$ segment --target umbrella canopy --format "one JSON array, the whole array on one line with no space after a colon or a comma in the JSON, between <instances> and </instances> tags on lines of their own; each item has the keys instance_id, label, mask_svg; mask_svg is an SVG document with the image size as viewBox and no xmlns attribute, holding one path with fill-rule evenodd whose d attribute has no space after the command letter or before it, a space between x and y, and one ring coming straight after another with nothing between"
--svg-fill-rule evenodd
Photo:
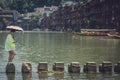
<instances>
[{"instance_id":1,"label":"umbrella canopy","mask_svg":"<svg viewBox=\"0 0 120 80\"><path fill-rule=\"evenodd\" d=\"M23 29L21 27L17 26L7 26L6 28L9 30L14 30L19 31L23 31Z\"/></svg>"}]
</instances>

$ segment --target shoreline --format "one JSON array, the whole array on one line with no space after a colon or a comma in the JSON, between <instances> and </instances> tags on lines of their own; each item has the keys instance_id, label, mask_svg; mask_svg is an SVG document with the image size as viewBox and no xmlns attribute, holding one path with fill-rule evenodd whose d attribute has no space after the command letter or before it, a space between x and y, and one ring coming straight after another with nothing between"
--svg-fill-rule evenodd
<instances>
[{"instance_id":1,"label":"shoreline","mask_svg":"<svg viewBox=\"0 0 120 80\"><path fill-rule=\"evenodd\" d=\"M107 33L84 33L78 32L80 33L76 32L71 33L73 34L83 36L107 36Z\"/></svg>"}]
</instances>

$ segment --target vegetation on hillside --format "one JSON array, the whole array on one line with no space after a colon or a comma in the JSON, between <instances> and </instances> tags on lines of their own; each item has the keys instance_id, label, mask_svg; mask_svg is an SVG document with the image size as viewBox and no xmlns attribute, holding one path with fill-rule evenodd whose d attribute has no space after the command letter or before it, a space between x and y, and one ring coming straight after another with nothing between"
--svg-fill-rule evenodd
<instances>
[{"instance_id":1,"label":"vegetation on hillside","mask_svg":"<svg viewBox=\"0 0 120 80\"><path fill-rule=\"evenodd\" d=\"M53 5L56 6L62 5L60 4L67 1L72 1L76 2L81 1L85 1L83 0L0 0L0 7L4 8L2 9L12 10L16 10L21 13L25 13L29 12L34 11L34 8L39 7L43 7L44 5L49 6Z\"/></svg>"}]
</instances>

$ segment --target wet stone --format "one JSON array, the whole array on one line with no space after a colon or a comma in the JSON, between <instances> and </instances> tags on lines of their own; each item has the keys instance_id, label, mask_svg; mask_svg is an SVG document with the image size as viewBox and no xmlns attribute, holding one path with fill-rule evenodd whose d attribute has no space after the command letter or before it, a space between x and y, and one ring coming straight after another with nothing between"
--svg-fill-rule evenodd
<instances>
[{"instance_id":1,"label":"wet stone","mask_svg":"<svg viewBox=\"0 0 120 80\"><path fill-rule=\"evenodd\" d=\"M112 72L112 62L108 61L104 61L103 63L99 65L99 71L102 72Z\"/></svg>"},{"instance_id":2,"label":"wet stone","mask_svg":"<svg viewBox=\"0 0 120 80\"><path fill-rule=\"evenodd\" d=\"M70 62L72 63L68 64L68 72L71 73L80 73L80 66L79 62Z\"/></svg>"},{"instance_id":3,"label":"wet stone","mask_svg":"<svg viewBox=\"0 0 120 80\"><path fill-rule=\"evenodd\" d=\"M38 67L38 72L43 71L48 71L48 62L39 62Z\"/></svg>"},{"instance_id":4,"label":"wet stone","mask_svg":"<svg viewBox=\"0 0 120 80\"><path fill-rule=\"evenodd\" d=\"M64 71L64 62L55 62L53 66L53 70L56 71Z\"/></svg>"},{"instance_id":5,"label":"wet stone","mask_svg":"<svg viewBox=\"0 0 120 80\"><path fill-rule=\"evenodd\" d=\"M115 63L114 69L115 74L116 73L120 73L120 61L116 64Z\"/></svg>"},{"instance_id":6,"label":"wet stone","mask_svg":"<svg viewBox=\"0 0 120 80\"><path fill-rule=\"evenodd\" d=\"M96 62L87 62L84 66L84 70L83 68L84 72L96 72L97 70Z\"/></svg>"},{"instance_id":7,"label":"wet stone","mask_svg":"<svg viewBox=\"0 0 120 80\"><path fill-rule=\"evenodd\" d=\"M31 73L32 71L32 66L30 62L23 62L22 65L22 73Z\"/></svg>"},{"instance_id":8,"label":"wet stone","mask_svg":"<svg viewBox=\"0 0 120 80\"><path fill-rule=\"evenodd\" d=\"M6 73L15 73L15 66L13 62L8 62L6 66Z\"/></svg>"}]
</instances>

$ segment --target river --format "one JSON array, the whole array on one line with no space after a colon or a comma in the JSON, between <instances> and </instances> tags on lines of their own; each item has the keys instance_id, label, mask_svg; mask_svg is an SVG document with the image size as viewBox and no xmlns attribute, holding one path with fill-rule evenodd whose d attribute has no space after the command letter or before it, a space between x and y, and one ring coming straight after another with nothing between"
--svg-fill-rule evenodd
<instances>
[{"instance_id":1,"label":"river","mask_svg":"<svg viewBox=\"0 0 120 80\"><path fill-rule=\"evenodd\" d=\"M95 61L97 64L98 65L104 61L110 61L114 64L113 65L119 61L120 61L120 39L115 39L105 36L84 36L76 35L69 33L62 32L58 32L46 31L48 32L42 31L38 32L35 31L33 32L28 31L23 33L21 32L16 32L15 35L15 40L17 41L16 46L16 50L17 54L14 59L13 62L14 62L16 67L16 72L14 76L13 74L7 75L5 73L5 67L7 63L8 54L5 50L4 52L4 42L8 32L4 32L0 33L0 80L42 80L40 79L47 80L120 80L120 75L118 74L113 73L111 74L102 74L98 73L94 74L85 74L81 69L81 73L79 74L69 74L67 70L67 65L71 62L79 62L82 70L84 64L88 61ZM52 65L56 62L64 62L65 66L65 69L64 74L57 74L49 73L46 75L43 74L43 76L36 73L37 71L37 67L39 62L48 62L48 69L51 70L52 70ZM32 75L22 75L21 72L21 66L22 62L31 62L32 64Z\"/></svg>"}]
</instances>

